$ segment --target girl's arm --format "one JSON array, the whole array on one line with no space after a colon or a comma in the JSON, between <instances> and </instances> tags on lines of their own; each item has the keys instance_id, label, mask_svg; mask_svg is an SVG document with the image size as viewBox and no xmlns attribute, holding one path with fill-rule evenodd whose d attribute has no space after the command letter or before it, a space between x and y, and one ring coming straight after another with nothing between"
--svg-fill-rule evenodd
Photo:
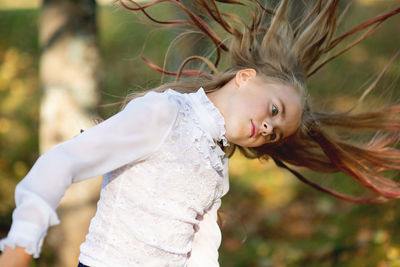
<instances>
[{"instance_id":1,"label":"girl's arm","mask_svg":"<svg viewBox=\"0 0 400 267\"><path fill-rule=\"evenodd\" d=\"M69 185L72 183L103 174L131 162L142 160L151 153L157 150L172 127L177 113L177 105L169 99L167 93L157 93L151 92L144 96L133 100L122 111L90 129L85 131L72 139L58 145L40 157L26 176L17 186L15 194L16 208L13 213L13 222L7 238L0 241L0 249L4 250L5 246L13 247L20 246L25 248L27 253L31 254L35 257L39 256L43 240L47 232L48 227L59 223L55 210Z\"/></svg>"},{"instance_id":2,"label":"girl's arm","mask_svg":"<svg viewBox=\"0 0 400 267\"><path fill-rule=\"evenodd\" d=\"M9 267L29 267L32 259L32 255L28 254L25 252L25 248L16 246L18 247L14 248L6 247L2 254L0 256L0 266Z\"/></svg>"},{"instance_id":3,"label":"girl's arm","mask_svg":"<svg viewBox=\"0 0 400 267\"><path fill-rule=\"evenodd\" d=\"M217 199L211 207L210 209L205 212L201 219L196 232L193 239L192 246L191 254L186 264L186 267L201 267L205 266L210 267L218 267L218 249L220 245L221 241L221 232L217 223L218 216L217 212L221 204L221 199Z\"/></svg>"},{"instance_id":4,"label":"girl's arm","mask_svg":"<svg viewBox=\"0 0 400 267\"><path fill-rule=\"evenodd\" d=\"M205 266L210 267L219 267L218 258L219 257L218 250L221 243L221 232L217 222L218 220L218 211L221 205L221 199L217 198L210 208L206 210L196 228L196 232L193 239L191 254L186 264L186 267L201 267ZM229 188L228 162L228 158L224 158L224 162L223 179L224 179L222 197L228 192Z\"/></svg>"}]
</instances>

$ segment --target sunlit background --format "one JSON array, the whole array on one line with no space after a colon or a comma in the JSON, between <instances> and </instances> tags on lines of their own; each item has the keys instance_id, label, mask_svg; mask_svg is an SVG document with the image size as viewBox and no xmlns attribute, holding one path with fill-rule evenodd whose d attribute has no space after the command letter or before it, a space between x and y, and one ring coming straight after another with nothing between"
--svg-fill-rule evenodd
<instances>
[{"instance_id":1,"label":"sunlit background","mask_svg":"<svg viewBox=\"0 0 400 267\"><path fill-rule=\"evenodd\" d=\"M400 206L398 201L392 201L382 204L370 204L360 205L350 204L314 190L299 182L290 174L275 167L272 163L246 159L236 154L230 161L230 192L224 197L221 211L223 239L220 251L220 263L222 267L243 266L400 266ZM41 49L39 43L39 20L41 1L0 0L0 237L5 237L11 223L11 214L14 207L13 197L15 185L24 177L40 154L39 150L40 103L44 92L39 76ZM174 31L162 29L154 30L141 22L132 14L104 0L98 2L97 11L98 43L101 62L98 77L99 105L121 101L129 92L158 85L162 76L141 61L140 55L144 55L162 66L166 49L176 35ZM334 61L309 81L308 86L312 101L321 110L345 110L351 107L400 47L400 14L384 23L375 33L349 52ZM41 259L33 261L32 266L77 266L79 245L73 244L71 251L59 245L70 240L63 231L52 230L45 244ZM362 108L371 109L388 102L399 101L400 89L400 58L388 70ZM342 30L348 29L365 20L400 5L400 1L386 0L359 0L354 2L340 28ZM74 232L84 232L76 239L81 240L87 230L87 223L76 223L92 214L97 195L91 192L83 207L76 204L68 206L59 212L67 216L72 215L61 224L72 225ZM345 193L360 194L364 192L359 186L341 174L321 175L300 170L315 181ZM97 108L95 117L107 118L118 110L117 106L109 108ZM154 13L164 15L174 10L167 8L160 10L154 9ZM74 129L72 135L79 134L80 124ZM78 189L81 195L89 194L85 189ZM394 173L393 178L399 178L398 173ZM188 49L189 45L177 44Z\"/></svg>"}]
</instances>

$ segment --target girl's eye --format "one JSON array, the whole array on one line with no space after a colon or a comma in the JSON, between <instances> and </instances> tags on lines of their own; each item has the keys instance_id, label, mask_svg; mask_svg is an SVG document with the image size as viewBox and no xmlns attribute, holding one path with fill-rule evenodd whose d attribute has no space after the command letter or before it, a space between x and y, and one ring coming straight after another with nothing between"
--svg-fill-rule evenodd
<instances>
[{"instance_id":1,"label":"girl's eye","mask_svg":"<svg viewBox=\"0 0 400 267\"><path fill-rule=\"evenodd\" d=\"M276 135L273 131L273 133L271 133L270 137L270 141L272 141L276 139Z\"/></svg>"},{"instance_id":2,"label":"girl's eye","mask_svg":"<svg viewBox=\"0 0 400 267\"><path fill-rule=\"evenodd\" d=\"M272 116L274 116L278 114L278 109L274 104L272 107Z\"/></svg>"}]
</instances>

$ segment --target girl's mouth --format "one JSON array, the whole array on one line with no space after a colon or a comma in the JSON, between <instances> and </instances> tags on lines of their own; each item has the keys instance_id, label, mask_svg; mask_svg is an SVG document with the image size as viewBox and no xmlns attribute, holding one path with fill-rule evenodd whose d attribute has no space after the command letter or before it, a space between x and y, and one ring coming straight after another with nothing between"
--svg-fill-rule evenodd
<instances>
[{"instance_id":1,"label":"girl's mouth","mask_svg":"<svg viewBox=\"0 0 400 267\"><path fill-rule=\"evenodd\" d=\"M256 126L255 126L252 120L251 121L251 127L252 125L251 129L251 133L250 137L254 137L256 134L257 136L258 130Z\"/></svg>"}]
</instances>

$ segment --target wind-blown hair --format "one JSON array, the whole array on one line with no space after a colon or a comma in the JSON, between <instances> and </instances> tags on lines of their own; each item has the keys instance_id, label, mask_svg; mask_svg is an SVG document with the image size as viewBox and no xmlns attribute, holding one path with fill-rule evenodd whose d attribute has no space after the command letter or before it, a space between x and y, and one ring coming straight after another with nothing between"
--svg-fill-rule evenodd
<instances>
[{"instance_id":1,"label":"wind-blown hair","mask_svg":"<svg viewBox=\"0 0 400 267\"><path fill-rule=\"evenodd\" d=\"M336 27L352 1L349 1L343 12L339 15L339 0L316 0L313 6L301 14L294 8L297 1L282 0L275 6L268 8L258 0L192 0L190 5L178 0L158 0L142 5L132 0L119 0L120 4L128 10L141 12L154 23L165 26L182 25L192 27L209 38L215 46L214 62L199 56L192 56L184 60L177 72L166 71L150 62L147 58L142 57L149 65L165 74L177 76L176 82L166 84L152 90L163 91L170 87L181 92L195 92L201 85L207 93L220 88L232 79L238 70L252 68L270 81L289 85L297 90L304 99L301 126L294 134L277 143L269 144L254 148L248 148L232 145L226 153L231 154L238 148L247 158L273 159L277 165L287 169L304 182L316 188L345 200L359 203L378 200L380 197L362 198L344 195L311 182L296 171L288 167L285 163L308 168L318 172L343 172L370 190L386 198L400 197L400 184L384 177L383 172L387 170L400 170L400 152L396 147L400 139L400 105L395 105L371 112L355 113L351 110L334 114L317 112L308 106L306 88L306 80L330 61L353 47L368 36L388 18L400 12L400 7L375 17L336 37ZM147 12L148 8L164 2L172 3L185 13L186 19L163 21L155 18ZM248 10L251 22L246 22L240 15L221 11L221 5L240 6ZM184 70L188 62L201 59L210 67L210 72L195 70ZM359 38L337 52L334 48L348 37L363 32ZM348 136L374 132L373 137L365 142L355 142ZM223 55L230 58L230 66L225 70L218 73L218 66ZM215 30L218 25L229 38L222 39ZM336 130L347 131L346 137L342 137ZM180 80L181 75L189 78ZM372 85L363 96L371 90Z\"/></svg>"}]
</instances>

